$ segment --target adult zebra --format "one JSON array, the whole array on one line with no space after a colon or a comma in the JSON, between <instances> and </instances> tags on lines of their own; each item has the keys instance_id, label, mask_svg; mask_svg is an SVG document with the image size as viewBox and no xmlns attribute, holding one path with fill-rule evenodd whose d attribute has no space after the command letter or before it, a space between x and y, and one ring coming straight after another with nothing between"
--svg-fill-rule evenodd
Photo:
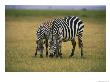
<instances>
[{"instance_id":1,"label":"adult zebra","mask_svg":"<svg viewBox=\"0 0 110 82\"><path fill-rule=\"evenodd\" d=\"M49 32L50 29L48 28L51 28L53 23L53 20L48 20L50 21L47 21L43 23L39 26L37 31L36 32L36 48L35 57L39 52L41 59L43 56L43 52L44 48L43 45L45 42L46 52L46 58L48 55L48 38L49 34L50 30Z\"/></svg>"},{"instance_id":2,"label":"adult zebra","mask_svg":"<svg viewBox=\"0 0 110 82\"><path fill-rule=\"evenodd\" d=\"M49 43L50 56L54 57L52 56L55 54L58 58L58 56L62 57L61 54L62 56L61 49L61 45L64 40L64 42L71 41L72 43L72 47L73 45L72 51L70 56L71 58L74 54L74 52L76 44L75 37L78 36L78 40L79 48L81 48L81 57L83 57L83 45L82 38L84 26L84 24L78 17L74 16L70 16L66 17L62 18L64 19L58 18L60 19L56 19L53 21L53 25L50 32L51 32L50 35L49 39L50 41L49 40L50 45Z\"/></svg>"}]
</instances>

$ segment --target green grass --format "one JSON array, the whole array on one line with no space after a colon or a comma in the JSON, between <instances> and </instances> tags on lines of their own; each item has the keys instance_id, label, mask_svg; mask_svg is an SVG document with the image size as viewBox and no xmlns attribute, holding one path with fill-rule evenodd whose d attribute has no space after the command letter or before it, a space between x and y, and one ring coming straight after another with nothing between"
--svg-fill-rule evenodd
<instances>
[{"instance_id":1,"label":"green grass","mask_svg":"<svg viewBox=\"0 0 110 82\"><path fill-rule=\"evenodd\" d=\"M41 14L36 13L39 11L25 10L18 10L20 11L15 10L6 10L6 14L5 33L5 70L6 72L13 71L17 71L19 72L24 71L22 72L26 71L30 72L30 71L34 72L35 71L56 72L54 71L63 72L87 72L105 72L106 70L106 37L105 39L106 33L106 28L105 15L105 11L73 11L75 12L71 11L65 12L67 11L60 12L62 11L42 11L44 10L38 12ZM83 59L80 58L80 50L77 44L75 54L73 58L68 58L71 53L72 46L70 42L64 43L63 42L62 49L63 57L62 59L58 58L46 58L45 55L45 50L44 53L44 58L40 58L39 55L36 57L34 57L35 49L35 40L36 38L35 33L38 26L44 21L57 17L62 17L68 15L74 15L74 14L81 17L85 24L84 35L83 39L84 43L84 54L85 58ZM89 16L84 16L80 13L82 12ZM47 12L45 14L45 16L43 12ZM90 13L89 15L87 14Z\"/></svg>"},{"instance_id":2,"label":"green grass","mask_svg":"<svg viewBox=\"0 0 110 82\"><path fill-rule=\"evenodd\" d=\"M105 10L19 10L9 9L7 10L6 11L6 16L13 16L17 17L22 16L71 16L72 15L80 17L98 17L96 18L103 17L101 18L105 17L106 13Z\"/></svg>"}]
</instances>

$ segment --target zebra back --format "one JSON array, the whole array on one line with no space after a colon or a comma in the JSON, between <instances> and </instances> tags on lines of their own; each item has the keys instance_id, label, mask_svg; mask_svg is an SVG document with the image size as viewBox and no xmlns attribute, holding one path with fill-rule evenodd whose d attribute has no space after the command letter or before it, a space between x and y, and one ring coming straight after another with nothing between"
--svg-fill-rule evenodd
<instances>
[{"instance_id":1,"label":"zebra back","mask_svg":"<svg viewBox=\"0 0 110 82\"><path fill-rule=\"evenodd\" d=\"M69 28L68 27L68 31L70 29L71 31L70 31L72 34L73 37L73 34L76 35L77 35L83 32L84 24L82 21L82 20L79 19L79 17L73 16L68 16L63 18L67 23ZM73 29L70 28L75 28ZM75 33L73 33L73 32L74 32ZM74 37L75 37L76 36L74 36Z\"/></svg>"},{"instance_id":2,"label":"zebra back","mask_svg":"<svg viewBox=\"0 0 110 82\"><path fill-rule=\"evenodd\" d=\"M52 28L53 32L52 31L53 37L55 34L57 38L61 38L65 41L71 40L75 38L75 36L80 34L83 33L84 23L83 25L82 19L81 21L78 17L72 16L67 16L69 17L65 17L62 19L63 18L56 19L54 20Z\"/></svg>"}]
</instances>

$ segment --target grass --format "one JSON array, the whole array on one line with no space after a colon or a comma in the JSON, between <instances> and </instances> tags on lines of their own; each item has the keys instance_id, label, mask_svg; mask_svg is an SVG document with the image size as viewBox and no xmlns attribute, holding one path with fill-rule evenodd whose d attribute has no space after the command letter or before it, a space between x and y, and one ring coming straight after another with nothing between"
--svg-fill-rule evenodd
<instances>
[{"instance_id":1,"label":"grass","mask_svg":"<svg viewBox=\"0 0 110 82\"><path fill-rule=\"evenodd\" d=\"M97 17L98 18L103 17L101 18L105 17L105 13L106 15L105 10L19 10L9 9L7 10L6 8L6 14L4 15L9 16L19 17L20 15L20 17L23 16L21 17L28 16L39 16L37 17L42 16L46 16L51 17L56 16L54 17L59 16L71 16L72 15L80 17L92 17L90 18L95 17L96 18Z\"/></svg>"},{"instance_id":2,"label":"grass","mask_svg":"<svg viewBox=\"0 0 110 82\"><path fill-rule=\"evenodd\" d=\"M106 28L105 15L105 11L73 11L75 12L71 11L65 12L67 11L49 11L39 10L40 15L36 12L38 11L26 10L18 10L20 11L14 10L6 10L6 14L5 33L5 71L8 72L26 72L24 71L31 72L29 71L34 72L68 72L105 72L106 70L106 37L105 39L106 33ZM40 24L44 21L57 17L62 17L68 15L74 15L74 12L75 13L80 16L83 20L85 24L84 35L83 39L84 43L84 52L85 58L83 59L80 58L80 50L77 44L75 54L73 58L68 58L71 52L72 46L70 42L63 43L62 48L63 57L62 59L52 58L46 58L44 53L44 58L40 58L39 55L36 57L34 57L35 49L35 41L36 37L35 33L38 26ZM87 12L93 12L89 14ZM27 14L28 15L23 15L23 14ZM45 15L43 14L44 12L45 14ZM76 40L77 42L77 37Z\"/></svg>"}]
</instances>

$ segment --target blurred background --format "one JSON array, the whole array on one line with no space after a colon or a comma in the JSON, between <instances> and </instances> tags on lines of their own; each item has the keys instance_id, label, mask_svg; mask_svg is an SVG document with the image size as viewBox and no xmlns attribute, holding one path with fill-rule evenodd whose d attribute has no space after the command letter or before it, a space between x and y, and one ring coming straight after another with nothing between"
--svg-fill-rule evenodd
<instances>
[{"instance_id":1,"label":"blurred background","mask_svg":"<svg viewBox=\"0 0 110 82\"><path fill-rule=\"evenodd\" d=\"M35 10L85 10L83 9L92 10L104 10L107 8L103 5L92 5L90 6L91 5L87 6L82 5L84 6L78 5L80 6L76 5L78 6L73 6L72 5L70 6L71 5L67 6L60 5L62 6L54 5L38 5L40 6L36 5L38 6L34 5L6 5L6 9L22 9Z\"/></svg>"},{"instance_id":2,"label":"blurred background","mask_svg":"<svg viewBox=\"0 0 110 82\"><path fill-rule=\"evenodd\" d=\"M21 15L26 16L63 16L61 15L65 16L70 15L83 16L87 16L92 17L95 15L99 16L97 14L93 14L93 11L97 13L100 13L100 15L106 15L100 11L104 11L106 10L106 6L102 5L84 6L85 5L81 6L80 5L78 6L79 5L75 6L64 6L50 5L38 5L40 6L32 5L6 5L6 15L10 15L21 16Z\"/></svg>"}]
</instances>

